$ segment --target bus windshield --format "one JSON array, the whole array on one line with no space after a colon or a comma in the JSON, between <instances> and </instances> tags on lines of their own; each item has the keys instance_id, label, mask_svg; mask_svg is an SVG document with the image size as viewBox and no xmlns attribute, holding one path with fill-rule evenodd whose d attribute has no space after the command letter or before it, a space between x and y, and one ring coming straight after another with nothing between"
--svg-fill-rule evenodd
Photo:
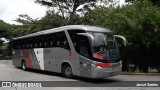
<instances>
[{"instance_id":1,"label":"bus windshield","mask_svg":"<svg viewBox=\"0 0 160 90\"><path fill-rule=\"evenodd\" d=\"M119 52L117 46L115 42L114 36L112 34L102 33L96 33L96 32L91 34L94 36L94 40L92 48L93 50L92 49L93 54L92 54L94 59L109 61L113 62L119 59L120 57Z\"/></svg>"}]
</instances>

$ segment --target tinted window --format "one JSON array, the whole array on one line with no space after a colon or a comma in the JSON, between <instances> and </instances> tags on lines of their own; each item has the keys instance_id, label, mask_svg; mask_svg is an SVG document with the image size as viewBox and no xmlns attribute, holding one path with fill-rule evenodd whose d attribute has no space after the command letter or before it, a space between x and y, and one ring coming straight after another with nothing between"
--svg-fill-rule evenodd
<instances>
[{"instance_id":1,"label":"tinted window","mask_svg":"<svg viewBox=\"0 0 160 90\"><path fill-rule=\"evenodd\" d=\"M65 34L65 32L59 32L57 33L56 34L56 47L60 47L65 48L65 49L70 50L69 44L67 38Z\"/></svg>"},{"instance_id":2,"label":"tinted window","mask_svg":"<svg viewBox=\"0 0 160 90\"><path fill-rule=\"evenodd\" d=\"M13 42L13 49L18 49L19 45L18 46L18 42L19 41L15 40Z\"/></svg>"},{"instance_id":3,"label":"tinted window","mask_svg":"<svg viewBox=\"0 0 160 90\"><path fill-rule=\"evenodd\" d=\"M77 33L85 33L85 31L81 30L68 30L69 36L70 34L71 39L76 51L78 51L76 52L83 56L89 58L90 58L91 53L89 41L87 37L85 36L77 35Z\"/></svg>"},{"instance_id":4,"label":"tinted window","mask_svg":"<svg viewBox=\"0 0 160 90\"><path fill-rule=\"evenodd\" d=\"M14 40L13 43L13 48L16 49L24 49L39 48L43 48L56 47L60 47L64 48L68 50L70 50L69 44L67 38L65 34L65 32L57 32L59 33L54 33L50 34L37 36L23 39L18 40Z\"/></svg>"},{"instance_id":5,"label":"tinted window","mask_svg":"<svg viewBox=\"0 0 160 90\"><path fill-rule=\"evenodd\" d=\"M78 38L77 33L85 33L85 31L83 30L68 30L68 32L70 36L71 39L76 51L78 52L78 43L77 42Z\"/></svg>"}]
</instances>

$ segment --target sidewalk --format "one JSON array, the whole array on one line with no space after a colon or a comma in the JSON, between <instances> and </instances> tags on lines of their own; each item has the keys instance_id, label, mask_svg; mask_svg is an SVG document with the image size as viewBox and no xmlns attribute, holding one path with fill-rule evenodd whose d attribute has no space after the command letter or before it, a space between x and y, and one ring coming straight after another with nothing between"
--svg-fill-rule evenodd
<instances>
[{"instance_id":1,"label":"sidewalk","mask_svg":"<svg viewBox=\"0 0 160 90\"><path fill-rule=\"evenodd\" d=\"M156 72L142 73L144 72L122 72L122 75L143 75L156 76L160 76L160 73Z\"/></svg>"}]
</instances>

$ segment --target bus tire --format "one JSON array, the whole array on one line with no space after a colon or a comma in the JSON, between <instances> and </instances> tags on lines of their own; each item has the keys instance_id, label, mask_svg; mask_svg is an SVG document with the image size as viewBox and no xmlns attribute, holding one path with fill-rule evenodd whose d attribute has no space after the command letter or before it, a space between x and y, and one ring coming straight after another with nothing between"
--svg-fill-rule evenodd
<instances>
[{"instance_id":1,"label":"bus tire","mask_svg":"<svg viewBox=\"0 0 160 90\"><path fill-rule=\"evenodd\" d=\"M62 66L62 73L65 78L73 78L72 69L70 65L68 64L66 64Z\"/></svg>"},{"instance_id":2,"label":"bus tire","mask_svg":"<svg viewBox=\"0 0 160 90\"><path fill-rule=\"evenodd\" d=\"M23 59L21 66L24 71L28 70L27 69L26 63Z\"/></svg>"}]
</instances>

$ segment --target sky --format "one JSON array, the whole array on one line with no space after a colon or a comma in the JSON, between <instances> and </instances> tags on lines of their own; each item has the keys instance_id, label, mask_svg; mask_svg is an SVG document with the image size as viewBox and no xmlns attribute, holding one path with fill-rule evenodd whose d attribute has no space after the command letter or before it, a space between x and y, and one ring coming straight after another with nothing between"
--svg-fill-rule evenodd
<instances>
[{"instance_id":1,"label":"sky","mask_svg":"<svg viewBox=\"0 0 160 90\"><path fill-rule=\"evenodd\" d=\"M42 6L39 5L34 3L34 0L0 0L0 19L8 23L13 24L17 24L14 20L19 17L17 16L20 14L27 14L34 19L43 17L44 15L45 17L45 13L47 9L46 7Z\"/></svg>"},{"instance_id":2,"label":"sky","mask_svg":"<svg viewBox=\"0 0 160 90\"><path fill-rule=\"evenodd\" d=\"M13 21L17 19L15 18L18 18L18 15L23 14L27 14L32 18L34 19L43 17L44 15L45 17L45 13L47 9L45 6L41 6L37 4L34 3L35 0L0 0L0 19L8 23L13 24L19 24L15 21ZM124 4L124 0L120 0L121 5L123 2Z\"/></svg>"}]
</instances>

